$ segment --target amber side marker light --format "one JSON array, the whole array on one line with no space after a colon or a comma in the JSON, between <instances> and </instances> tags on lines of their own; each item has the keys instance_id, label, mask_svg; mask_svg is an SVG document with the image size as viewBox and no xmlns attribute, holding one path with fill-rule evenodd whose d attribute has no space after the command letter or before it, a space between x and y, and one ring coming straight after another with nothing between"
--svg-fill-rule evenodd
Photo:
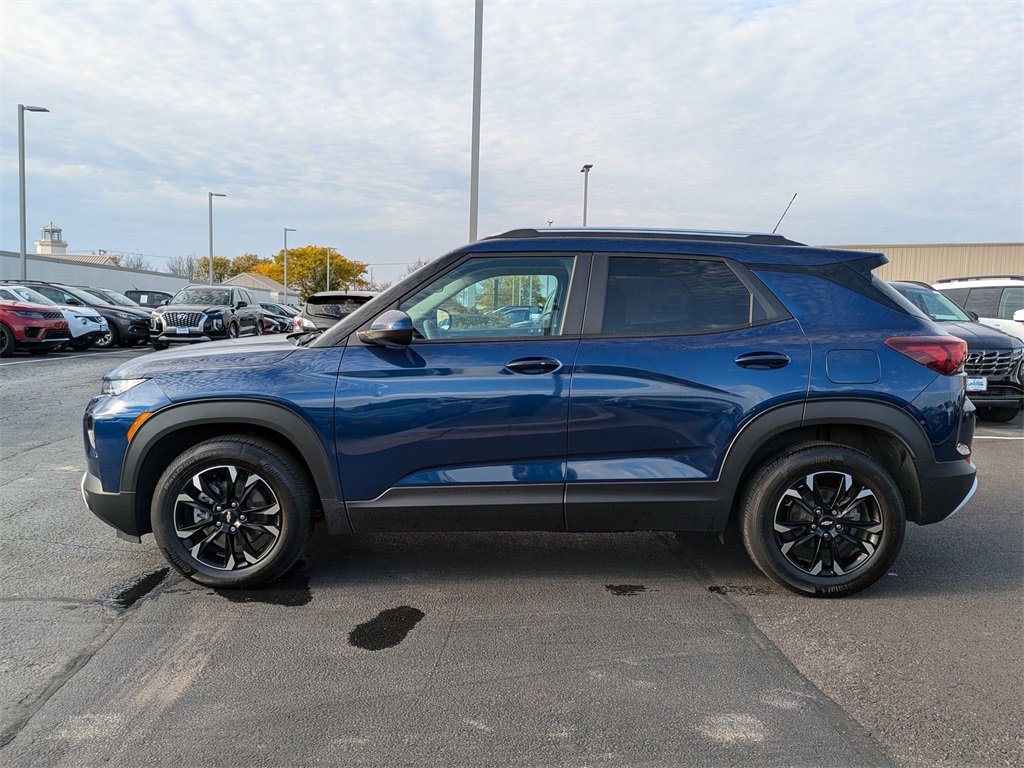
<instances>
[{"instance_id":1,"label":"amber side marker light","mask_svg":"<svg viewBox=\"0 0 1024 768\"><path fill-rule=\"evenodd\" d=\"M129 443L137 431L153 414L152 412L143 412L136 418L127 432L126 438Z\"/></svg>"}]
</instances>

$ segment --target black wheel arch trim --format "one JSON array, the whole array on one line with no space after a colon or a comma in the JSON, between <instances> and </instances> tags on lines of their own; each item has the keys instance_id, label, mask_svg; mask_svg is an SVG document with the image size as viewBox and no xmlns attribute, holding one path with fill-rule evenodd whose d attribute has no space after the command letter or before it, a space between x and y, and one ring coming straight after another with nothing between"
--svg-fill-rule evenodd
<instances>
[{"instance_id":1,"label":"black wheel arch trim","mask_svg":"<svg viewBox=\"0 0 1024 768\"><path fill-rule=\"evenodd\" d=\"M722 488L733 488L739 496L744 475L755 470L758 454L774 439L788 432L824 427L862 427L878 431L899 442L912 458L916 475L916 488L902 488L909 519L915 522L927 522L917 507L926 509L930 505L921 496L929 478L946 474L942 468L946 463L937 462L931 445L922 426L909 414L895 406L875 401L851 398L831 398L780 405L759 415L743 427L730 446L720 468L717 480ZM822 439L814 436L813 441Z\"/></svg>"},{"instance_id":2,"label":"black wheel arch trim","mask_svg":"<svg viewBox=\"0 0 1024 768\"><path fill-rule=\"evenodd\" d=\"M242 434L248 425L280 435L290 443L286 448L295 452L307 467L314 484L313 491L321 502L330 533L351 533L352 529L344 505L336 473L318 435L311 425L297 413L278 403L248 399L218 399L174 404L162 409L145 421L133 436L122 463L120 492L136 495L141 470L154 445L176 432L191 428L220 424L229 425ZM140 510L136 504L136 515L140 531L149 532L148 507Z\"/></svg>"}]
</instances>

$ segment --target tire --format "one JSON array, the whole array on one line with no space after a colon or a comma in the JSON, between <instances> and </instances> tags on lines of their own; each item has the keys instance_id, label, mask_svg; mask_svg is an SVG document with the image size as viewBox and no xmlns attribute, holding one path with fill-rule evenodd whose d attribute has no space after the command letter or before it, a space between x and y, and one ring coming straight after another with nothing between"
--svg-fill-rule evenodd
<instances>
[{"instance_id":1,"label":"tire","mask_svg":"<svg viewBox=\"0 0 1024 768\"><path fill-rule=\"evenodd\" d=\"M91 341L72 341L70 344L71 348L76 351L84 351L93 345Z\"/></svg>"},{"instance_id":2,"label":"tire","mask_svg":"<svg viewBox=\"0 0 1024 768\"><path fill-rule=\"evenodd\" d=\"M152 344L154 350L158 351L165 350L169 347L169 343L163 342L157 342L153 341Z\"/></svg>"},{"instance_id":3,"label":"tire","mask_svg":"<svg viewBox=\"0 0 1024 768\"><path fill-rule=\"evenodd\" d=\"M752 561L769 578L794 592L817 597L842 597L867 588L886 573L901 549L905 530L905 513L899 488L882 466L868 455L841 445L819 444L793 448L768 461L749 480L740 505L740 523L744 545Z\"/></svg>"},{"instance_id":4,"label":"tire","mask_svg":"<svg viewBox=\"0 0 1024 768\"><path fill-rule=\"evenodd\" d=\"M1006 422L1011 421L1021 412L1021 406L979 406L977 409L977 417L982 420L996 422Z\"/></svg>"},{"instance_id":5,"label":"tire","mask_svg":"<svg viewBox=\"0 0 1024 768\"><path fill-rule=\"evenodd\" d=\"M254 336L263 336L264 330L262 318L258 318L254 326Z\"/></svg>"},{"instance_id":6,"label":"tire","mask_svg":"<svg viewBox=\"0 0 1024 768\"><path fill-rule=\"evenodd\" d=\"M94 341L94 346L104 349L110 349L120 344L120 334L116 326L108 323L108 332Z\"/></svg>"},{"instance_id":7,"label":"tire","mask_svg":"<svg viewBox=\"0 0 1024 768\"><path fill-rule=\"evenodd\" d=\"M239 329L237 324L233 322L230 322L227 327L226 332L227 339L228 338L234 339L239 337Z\"/></svg>"},{"instance_id":8,"label":"tire","mask_svg":"<svg viewBox=\"0 0 1024 768\"><path fill-rule=\"evenodd\" d=\"M151 522L156 541L170 563L186 577L198 583L219 588L244 588L268 583L285 574L305 551L312 528L311 484L303 467L289 454L270 442L243 436L227 436L208 440L191 447L172 461L160 479L151 505Z\"/></svg>"},{"instance_id":9,"label":"tire","mask_svg":"<svg viewBox=\"0 0 1024 768\"><path fill-rule=\"evenodd\" d=\"M14 351L14 332L4 324L0 322L0 358L7 358L12 356Z\"/></svg>"}]
</instances>

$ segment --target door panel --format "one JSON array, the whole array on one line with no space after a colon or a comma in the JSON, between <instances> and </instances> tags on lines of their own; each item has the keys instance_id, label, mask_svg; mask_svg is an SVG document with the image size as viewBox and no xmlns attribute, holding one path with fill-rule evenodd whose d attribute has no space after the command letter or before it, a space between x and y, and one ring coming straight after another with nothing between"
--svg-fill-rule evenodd
<instances>
[{"instance_id":1,"label":"door panel","mask_svg":"<svg viewBox=\"0 0 1024 768\"><path fill-rule=\"evenodd\" d=\"M563 511L569 378L579 341L579 323L567 325L560 320L573 279L573 256L530 258L500 255L468 259L413 293L395 307L409 314L419 338L406 348L393 349L350 342L341 363L336 398L336 417L340 472L349 515L356 530L465 530L564 529ZM537 322L513 326L499 309L526 300L550 308Z\"/></svg>"}]
</instances>

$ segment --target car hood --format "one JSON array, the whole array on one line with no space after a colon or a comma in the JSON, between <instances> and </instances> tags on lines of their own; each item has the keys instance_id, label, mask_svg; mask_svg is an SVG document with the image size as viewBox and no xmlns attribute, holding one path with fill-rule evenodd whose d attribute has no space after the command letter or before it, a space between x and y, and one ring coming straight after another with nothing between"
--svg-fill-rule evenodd
<instances>
[{"instance_id":1,"label":"car hood","mask_svg":"<svg viewBox=\"0 0 1024 768\"><path fill-rule=\"evenodd\" d=\"M155 312L163 313L167 311L198 312L203 313L207 315L222 312L231 311L233 307L222 305L197 305L178 304L174 305L165 305L155 308Z\"/></svg>"},{"instance_id":2,"label":"car hood","mask_svg":"<svg viewBox=\"0 0 1024 768\"><path fill-rule=\"evenodd\" d=\"M1006 349L1015 348L1021 346L1019 340L994 328L979 323L967 322L937 322L946 332L967 342L969 348Z\"/></svg>"},{"instance_id":3,"label":"car hood","mask_svg":"<svg viewBox=\"0 0 1024 768\"><path fill-rule=\"evenodd\" d=\"M101 314L104 312L118 312L135 316L148 320L150 316L149 312L141 307L127 307L109 304L98 304L96 305L90 305L86 308Z\"/></svg>"},{"instance_id":4,"label":"car hood","mask_svg":"<svg viewBox=\"0 0 1024 768\"><path fill-rule=\"evenodd\" d=\"M296 347L287 337L273 336L260 336L209 342L174 348L144 355L123 363L108 374L108 378L123 379L152 377L160 379L163 374L193 374L200 371L247 369L279 362L295 351Z\"/></svg>"}]
</instances>

